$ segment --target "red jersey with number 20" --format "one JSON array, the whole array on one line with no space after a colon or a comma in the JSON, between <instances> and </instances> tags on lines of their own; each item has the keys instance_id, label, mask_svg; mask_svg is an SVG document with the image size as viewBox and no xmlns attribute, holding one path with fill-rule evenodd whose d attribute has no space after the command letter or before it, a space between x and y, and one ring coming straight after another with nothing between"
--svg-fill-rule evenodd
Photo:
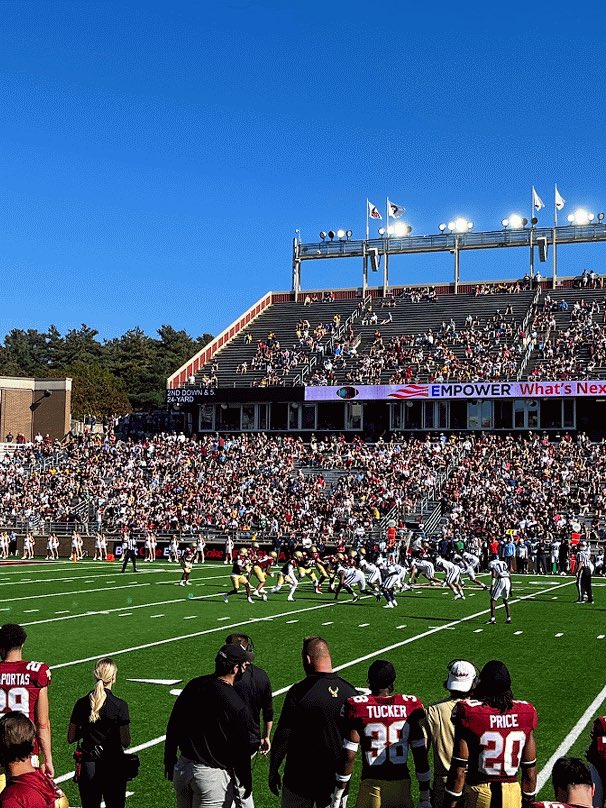
<instances>
[{"instance_id":1,"label":"red jersey with number 20","mask_svg":"<svg viewBox=\"0 0 606 808\"><path fill-rule=\"evenodd\" d=\"M409 745L424 745L424 738L420 723L426 714L421 701L414 696L395 694L385 697L366 695L349 697L344 706L346 738L352 728L359 733L362 752L362 779L396 780L409 777L407 764Z\"/></svg>"},{"instance_id":2,"label":"red jersey with number 20","mask_svg":"<svg viewBox=\"0 0 606 808\"><path fill-rule=\"evenodd\" d=\"M35 708L41 689L48 686L51 680L51 669L44 663L32 661L21 660L12 662L0 661L0 715L13 711L18 711L28 716L31 721L35 723ZM37 748L33 751L37 752Z\"/></svg>"},{"instance_id":3,"label":"red jersey with number 20","mask_svg":"<svg viewBox=\"0 0 606 808\"><path fill-rule=\"evenodd\" d=\"M452 720L461 730L468 747L469 755L467 783L471 785L489 782L511 782L516 781L523 751L530 733L536 728L538 721L536 710L531 703L523 701L514 701L511 709L502 713L498 710L476 700L468 699L458 702L453 711Z\"/></svg>"}]
</instances>

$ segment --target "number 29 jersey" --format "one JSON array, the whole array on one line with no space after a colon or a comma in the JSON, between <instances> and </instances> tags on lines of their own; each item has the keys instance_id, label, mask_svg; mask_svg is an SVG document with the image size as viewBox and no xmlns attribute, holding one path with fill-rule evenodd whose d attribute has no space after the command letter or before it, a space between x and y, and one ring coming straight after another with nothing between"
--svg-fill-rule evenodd
<instances>
[{"instance_id":1,"label":"number 29 jersey","mask_svg":"<svg viewBox=\"0 0 606 808\"><path fill-rule=\"evenodd\" d=\"M345 733L347 738L351 729L355 729L359 733L362 752L362 779L392 780L409 778L407 760L410 746L421 746L425 744L421 721L425 716L425 711L420 700L414 696L399 694L384 697L367 695L349 697L344 706Z\"/></svg>"},{"instance_id":2,"label":"number 29 jersey","mask_svg":"<svg viewBox=\"0 0 606 808\"><path fill-rule=\"evenodd\" d=\"M51 670L45 663L21 660L12 662L0 661L0 716L11 711L16 711L24 714L35 724L35 709L41 689L47 687L51 680ZM37 743L34 751L37 752Z\"/></svg>"},{"instance_id":3,"label":"number 29 jersey","mask_svg":"<svg viewBox=\"0 0 606 808\"><path fill-rule=\"evenodd\" d=\"M476 700L468 699L458 702L453 710L452 721L460 730L467 743L469 754L467 782L470 786L488 782L516 782L523 751L530 733L536 728L538 721L536 710L531 703L523 701L513 701L512 708L502 713L497 709Z\"/></svg>"}]
</instances>

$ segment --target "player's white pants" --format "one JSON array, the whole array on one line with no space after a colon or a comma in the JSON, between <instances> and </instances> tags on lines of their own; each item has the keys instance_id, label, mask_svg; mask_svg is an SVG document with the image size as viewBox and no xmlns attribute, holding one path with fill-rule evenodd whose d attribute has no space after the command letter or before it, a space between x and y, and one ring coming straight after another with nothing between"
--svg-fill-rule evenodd
<instances>
[{"instance_id":1,"label":"player's white pants","mask_svg":"<svg viewBox=\"0 0 606 808\"><path fill-rule=\"evenodd\" d=\"M509 600L511 589L511 580L507 577L495 579L492 584L490 590L490 597L492 600L496 600L500 598L504 600Z\"/></svg>"}]
</instances>

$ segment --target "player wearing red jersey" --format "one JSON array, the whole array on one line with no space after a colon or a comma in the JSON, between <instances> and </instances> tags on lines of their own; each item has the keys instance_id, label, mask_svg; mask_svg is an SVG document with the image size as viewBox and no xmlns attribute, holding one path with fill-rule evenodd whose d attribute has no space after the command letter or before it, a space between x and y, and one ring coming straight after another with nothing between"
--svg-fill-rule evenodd
<instances>
[{"instance_id":1,"label":"player wearing red jersey","mask_svg":"<svg viewBox=\"0 0 606 808\"><path fill-rule=\"evenodd\" d=\"M51 747L51 738L48 697L48 686L51 680L51 671L45 663L24 660L22 656L23 646L27 637L25 630L17 624L6 624L0 628L0 715L13 711L25 714L35 724L37 741L34 751L36 755L40 749L44 757L43 771L51 777L54 775Z\"/></svg>"},{"instance_id":2,"label":"player wearing red jersey","mask_svg":"<svg viewBox=\"0 0 606 808\"><path fill-rule=\"evenodd\" d=\"M33 767L32 760L36 738L36 729L27 716L20 712L10 711L0 719L0 761L6 766L9 778L7 786L0 797L0 804L5 808L68 808L68 801L63 792L43 770Z\"/></svg>"},{"instance_id":3,"label":"player wearing red jersey","mask_svg":"<svg viewBox=\"0 0 606 808\"><path fill-rule=\"evenodd\" d=\"M591 773L583 761L577 758L560 757L555 763L552 770L552 782L556 802L534 802L531 808L591 808L596 805Z\"/></svg>"},{"instance_id":4,"label":"player wearing red jersey","mask_svg":"<svg viewBox=\"0 0 606 808\"><path fill-rule=\"evenodd\" d=\"M343 709L345 730L343 763L336 775L336 783L331 802L332 808L338 808L350 780L358 747L362 747L362 773L356 808L412 808L409 770L407 765L409 746L412 750L420 792L420 808L429 808L429 783L430 775L426 744L421 722L426 717L422 702L415 696L395 694L393 690L396 674L394 666L389 661L377 660L369 667L368 678L371 694L347 698Z\"/></svg>"},{"instance_id":5,"label":"player wearing red jersey","mask_svg":"<svg viewBox=\"0 0 606 808\"><path fill-rule=\"evenodd\" d=\"M498 660L487 662L480 673L473 699L464 699L457 703L452 715L455 731L453 757L446 784L446 807L455 808L463 794L465 808L519 808L521 803L529 804L536 794L536 751L534 733L537 723L537 714L533 705L524 701L514 701L511 689L511 679L507 667ZM521 793L517 778L520 767L522 771Z\"/></svg>"},{"instance_id":6,"label":"player wearing red jersey","mask_svg":"<svg viewBox=\"0 0 606 808\"><path fill-rule=\"evenodd\" d=\"M264 600L267 600L265 585L268 575L273 575L271 568L274 564L277 558L277 553L272 550L269 554L262 550L258 550L256 555L252 561L252 571L251 576L254 575L258 581L258 585L253 591L253 595L260 597Z\"/></svg>"},{"instance_id":7,"label":"player wearing red jersey","mask_svg":"<svg viewBox=\"0 0 606 808\"><path fill-rule=\"evenodd\" d=\"M230 579L232 584L232 590L223 594L224 600L228 604L230 594L238 594L241 585L245 588L248 603L253 603L252 594L252 589L250 585L249 578L251 570L251 566L247 548L241 548L232 565L232 571L230 575Z\"/></svg>"},{"instance_id":8,"label":"player wearing red jersey","mask_svg":"<svg viewBox=\"0 0 606 808\"><path fill-rule=\"evenodd\" d=\"M180 559L180 563L182 570L182 575L180 581L178 582L180 586L192 585L189 579L193 568L195 553L195 544L186 547Z\"/></svg>"},{"instance_id":9,"label":"player wearing red jersey","mask_svg":"<svg viewBox=\"0 0 606 808\"><path fill-rule=\"evenodd\" d=\"M591 742L586 754L592 778L595 787L594 806L604 807L604 799L606 779L606 716L602 716L595 719L591 733Z\"/></svg>"}]
</instances>

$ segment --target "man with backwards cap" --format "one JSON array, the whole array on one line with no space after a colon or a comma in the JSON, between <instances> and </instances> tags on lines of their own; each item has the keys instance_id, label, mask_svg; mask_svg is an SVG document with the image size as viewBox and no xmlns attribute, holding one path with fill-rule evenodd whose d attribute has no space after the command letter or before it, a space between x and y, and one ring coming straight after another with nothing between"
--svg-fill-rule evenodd
<instances>
[{"instance_id":1,"label":"man with backwards cap","mask_svg":"<svg viewBox=\"0 0 606 808\"><path fill-rule=\"evenodd\" d=\"M253 808L250 746L250 721L248 708L235 690L234 683L242 678L253 656L238 644L226 644L219 651L215 660L215 670L213 674L197 677L187 684L175 702L167 727L164 755L165 776L174 784L177 808L230 808L233 804L239 808ZM177 761L177 749L182 752Z\"/></svg>"},{"instance_id":2,"label":"man with backwards cap","mask_svg":"<svg viewBox=\"0 0 606 808\"><path fill-rule=\"evenodd\" d=\"M518 808L533 801L536 791L536 751L534 731L537 725L537 714L533 705L524 701L515 701L512 694L510 673L504 663L494 660L485 664L480 673L473 699L461 700L454 708L452 718L455 728L453 757L445 788L446 792L444 808L455 808L462 796L464 808ZM522 771L521 789L517 778L520 767Z\"/></svg>"},{"instance_id":3,"label":"man with backwards cap","mask_svg":"<svg viewBox=\"0 0 606 808\"><path fill-rule=\"evenodd\" d=\"M362 746L362 773L356 808L412 808L410 776L407 764L409 748L411 746L420 793L420 807L430 808L429 793L430 776L426 744L421 724L426 715L421 701L415 696L394 693L395 668L389 661L377 660L369 667L368 678L371 694L348 697L344 705L345 735L343 745L345 758L336 774L336 783L331 800L331 808L338 808L342 803L351 776L358 747Z\"/></svg>"},{"instance_id":4,"label":"man with backwards cap","mask_svg":"<svg viewBox=\"0 0 606 808\"><path fill-rule=\"evenodd\" d=\"M432 805L438 808L443 805L445 784L452 758L454 742L454 726L452 722L452 713L455 706L461 699L467 697L475 684L478 672L472 663L458 658L447 665L448 676L444 683L444 687L449 693L448 697L427 707L427 715L424 727L428 737L428 746L433 747L433 768Z\"/></svg>"}]
</instances>

